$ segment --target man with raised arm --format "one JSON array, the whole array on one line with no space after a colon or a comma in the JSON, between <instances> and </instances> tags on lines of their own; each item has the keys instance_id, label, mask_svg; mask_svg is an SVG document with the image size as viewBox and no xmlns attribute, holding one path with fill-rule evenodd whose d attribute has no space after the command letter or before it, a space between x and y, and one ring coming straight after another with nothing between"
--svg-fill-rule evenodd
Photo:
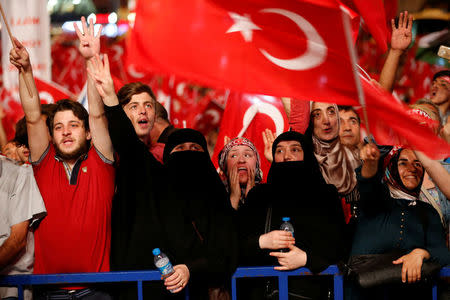
<instances>
[{"instance_id":1,"label":"man with raised arm","mask_svg":"<svg viewBox=\"0 0 450 300\"><path fill-rule=\"evenodd\" d=\"M48 138L48 129L41 116L40 100L34 82L29 56L25 48L15 38L15 46L10 53L10 62L19 69L19 84L20 96L26 120L31 160L36 180L48 211L48 217L40 224L35 234L35 273L45 274L51 273L94 272L109 271L111 228L111 208L114 191L115 171L113 164L113 151L102 103L94 97L88 97L90 116L80 103L68 100L57 101L54 114L49 118L51 142ZM111 299L107 293L91 288L77 288L73 289L44 290L40 296L46 299L65 299L70 296L76 299L91 297L95 299ZM89 61L89 51L93 47L99 47L99 35L95 36L92 22L88 27L83 17L84 38L81 42L80 52ZM32 96L28 93L25 81L31 88ZM88 86L92 86L93 82L89 79Z\"/></svg>"},{"instance_id":2,"label":"man with raised arm","mask_svg":"<svg viewBox=\"0 0 450 300\"><path fill-rule=\"evenodd\" d=\"M406 52L412 40L412 31L413 19L406 10L405 12L399 14L398 24L396 24L393 18L391 22L392 31L391 44L385 63L381 72L379 82L381 86L390 92L393 91L397 73L401 58ZM443 125L447 124L447 119L450 114L450 70L444 70L433 74L432 83L430 89L430 100L439 107Z\"/></svg>"}]
</instances>

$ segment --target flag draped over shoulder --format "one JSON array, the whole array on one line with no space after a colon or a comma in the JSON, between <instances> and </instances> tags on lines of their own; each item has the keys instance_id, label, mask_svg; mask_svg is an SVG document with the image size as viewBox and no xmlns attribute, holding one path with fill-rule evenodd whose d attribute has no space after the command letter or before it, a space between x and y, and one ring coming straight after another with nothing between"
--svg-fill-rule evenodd
<instances>
[{"instance_id":1,"label":"flag draped over shoulder","mask_svg":"<svg viewBox=\"0 0 450 300\"><path fill-rule=\"evenodd\" d=\"M340 104L357 104L352 69L342 23L342 13L337 2L333 0L287 0L283 1L267 0L154 0L137 2L135 24L128 42L127 67L136 70L151 70L171 74L213 87L226 88L243 92L325 101L331 99Z\"/></svg>"}]
</instances>

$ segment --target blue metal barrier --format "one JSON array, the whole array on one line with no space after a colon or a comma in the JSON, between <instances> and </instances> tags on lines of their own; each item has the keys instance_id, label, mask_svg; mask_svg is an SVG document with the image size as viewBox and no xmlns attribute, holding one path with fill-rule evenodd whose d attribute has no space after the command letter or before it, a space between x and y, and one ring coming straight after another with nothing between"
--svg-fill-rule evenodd
<instances>
[{"instance_id":1,"label":"blue metal barrier","mask_svg":"<svg viewBox=\"0 0 450 300\"><path fill-rule=\"evenodd\" d=\"M143 300L142 285L142 281L149 281L162 280L159 271L154 271L140 271L118 272L83 273L57 274L35 275L15 275L0 277L0 286L17 286L18 292L19 300L23 300L23 292L24 286L33 285L58 284L90 283L110 282L137 282L138 296L139 300Z\"/></svg>"},{"instance_id":2,"label":"blue metal barrier","mask_svg":"<svg viewBox=\"0 0 450 300\"><path fill-rule=\"evenodd\" d=\"M291 271L280 271L274 270L274 266L269 266L267 267L242 267L238 268L232 277L232 300L237 300L236 287L236 278L259 277L278 277L279 291L279 300L288 300L288 276L297 276L312 275L309 269L305 268L301 268ZM343 300L343 275L339 271L336 265L330 265L327 269L320 273L320 275L334 275L334 300Z\"/></svg>"},{"instance_id":3,"label":"blue metal barrier","mask_svg":"<svg viewBox=\"0 0 450 300\"><path fill-rule=\"evenodd\" d=\"M160 280L160 272L156 271L138 271L120 272L86 273L57 274L39 275L13 275L0 277L0 286L15 286L18 288L19 300L23 300L23 292L24 286L34 285L57 284L101 283L124 282L137 282L138 296L139 300L143 300L142 285L143 281L156 281ZM273 265L268 267L242 267L238 268L232 277L232 299L237 300L236 287L236 278L259 277L278 277L279 281L279 300L288 300L288 276L298 276L311 275L311 272L306 268L301 268L291 271L277 271L273 269ZM343 299L343 277L336 266L332 265L319 275L334 275L334 299L339 300ZM440 277L450 277L450 265L442 269L440 273ZM437 300L437 288L434 284L432 291L433 300Z\"/></svg>"}]
</instances>

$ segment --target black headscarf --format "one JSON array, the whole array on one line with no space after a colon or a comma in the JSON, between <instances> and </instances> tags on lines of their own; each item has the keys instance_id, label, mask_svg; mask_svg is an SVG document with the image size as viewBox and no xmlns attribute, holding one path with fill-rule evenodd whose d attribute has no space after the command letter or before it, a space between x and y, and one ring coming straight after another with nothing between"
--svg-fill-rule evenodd
<instances>
[{"instance_id":1,"label":"black headscarf","mask_svg":"<svg viewBox=\"0 0 450 300\"><path fill-rule=\"evenodd\" d=\"M273 155L278 144L283 141L298 141L301 145L304 155L304 161L273 162L269 171L267 184L254 188L249 194L248 204L240 223L244 239L255 240L263 233L267 210L259 207L271 207L271 220L270 231L279 229L283 217L290 217L294 229L295 245L306 252L308 256L306 267L315 272L323 271L328 265L335 263L342 257L344 249L343 229L344 217L336 188L332 185L326 183L322 176L319 165L313 153L313 147L309 139L297 132L292 131L281 134L274 142L272 148ZM243 248L246 258L256 255L254 250ZM260 257L258 263L271 263L268 254Z\"/></svg>"},{"instance_id":2,"label":"black headscarf","mask_svg":"<svg viewBox=\"0 0 450 300\"><path fill-rule=\"evenodd\" d=\"M303 161L285 162L273 162L269 171L267 182L273 184L280 184L284 185L289 184L295 184L296 187L300 187L304 185L308 186L312 183L317 184L326 184L321 173L319 165L314 155L312 144L308 138L302 134L294 131L289 131L283 133L276 138L272 146L272 155L275 157L276 146L283 141L298 141L301 145L304 155Z\"/></svg>"},{"instance_id":3,"label":"black headscarf","mask_svg":"<svg viewBox=\"0 0 450 300\"><path fill-rule=\"evenodd\" d=\"M200 145L203 149L205 153L208 153L207 143L203 135L198 131L188 128L183 129L178 129L170 134L164 149L163 158L163 162L166 163L169 157L171 151L177 146L184 143L189 142L196 143Z\"/></svg>"},{"instance_id":4,"label":"black headscarf","mask_svg":"<svg viewBox=\"0 0 450 300\"><path fill-rule=\"evenodd\" d=\"M233 231L231 219L228 215L229 206L227 193L207 151L206 141L201 133L192 129L180 129L169 136L164 152L164 167L168 184L168 196L163 205L166 207L171 232L171 240L172 246L187 263L191 271L198 272L218 272L231 265L224 255L227 248L226 244L231 244L229 231ZM203 148L204 152L194 151L182 151L170 153L176 146L187 142L197 143Z\"/></svg>"}]
</instances>

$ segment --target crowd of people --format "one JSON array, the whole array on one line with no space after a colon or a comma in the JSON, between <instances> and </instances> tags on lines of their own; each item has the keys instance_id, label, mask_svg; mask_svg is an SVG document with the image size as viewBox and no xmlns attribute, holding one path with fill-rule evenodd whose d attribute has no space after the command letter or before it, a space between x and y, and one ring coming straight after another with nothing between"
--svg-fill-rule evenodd
<instances>
[{"instance_id":1,"label":"crowd of people","mask_svg":"<svg viewBox=\"0 0 450 300\"><path fill-rule=\"evenodd\" d=\"M108 55L101 57L99 34L94 34L94 25L82 18L82 29L75 27L80 42L79 51L86 63L89 114L81 104L70 100L61 100L53 104L41 106L27 49L15 38L9 61L18 69L20 97L25 116L17 125L16 137L3 146L0 161L0 198L2 210L0 214L0 274L99 272L155 269L151 250L158 248L168 255L175 271L161 282L144 283L144 298L149 299L183 299L188 284L190 299L230 299L229 279L238 265L274 265L275 270L283 271L306 267L315 275L334 263L345 269L356 256L388 253L394 250L403 251L391 264L401 265L401 284L366 289L351 280L346 281L345 297L349 299L380 299L389 294L394 299L425 299L431 294L430 283L421 280L421 267L426 260L444 266L450 263L448 244L448 227L450 219L450 163L432 160L415 149L376 145L372 139L361 140L360 116L354 108L330 103L311 102L307 130L295 128L276 137L270 130L263 133L266 149L262 157L251 140L241 137L228 138L218 158L219 173L210 158L204 135L192 129L177 129L170 124L165 110L148 86L138 82L126 84L116 94L109 68ZM432 80L431 99L418 102L411 107L410 114L449 142L450 70L438 72ZM124 283L120 285L45 287L25 291L28 299L136 299L135 286ZM379 83L388 90L392 88L399 57L411 42L412 18L402 12L398 25L393 24L391 49ZM291 299L330 299L332 292L329 278L313 276L291 280L289 290ZM276 284L271 278L242 283L239 294L242 299L277 299ZM13 288L0 288L0 299L16 299L17 291ZM265 184L260 169L261 159L267 159L271 165ZM283 217L290 217L294 232L279 230Z\"/></svg>"}]
</instances>

